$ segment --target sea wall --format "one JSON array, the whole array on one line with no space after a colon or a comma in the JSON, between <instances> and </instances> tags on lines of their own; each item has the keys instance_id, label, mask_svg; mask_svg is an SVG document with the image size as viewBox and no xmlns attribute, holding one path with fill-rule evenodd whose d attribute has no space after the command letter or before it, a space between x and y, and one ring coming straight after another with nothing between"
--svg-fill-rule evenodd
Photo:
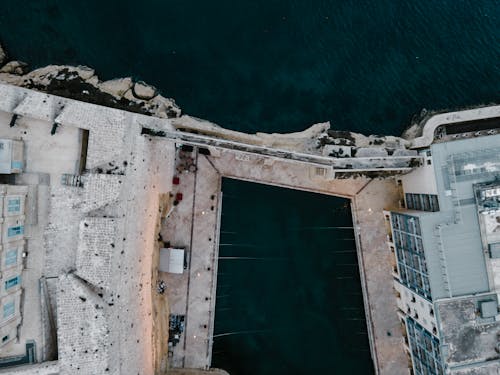
<instances>
[{"instance_id":1,"label":"sea wall","mask_svg":"<svg viewBox=\"0 0 500 375\"><path fill-rule=\"evenodd\" d=\"M250 144L318 155L337 157L407 155L411 142L400 137L371 135L367 136L356 133L331 129L329 122L315 124L301 132L282 134L275 133L271 134L263 133L249 134L227 129L211 122L182 114L181 110L172 99L162 96L156 88L141 81L136 81L129 77L104 81L100 80L94 69L84 66L52 65L32 70L23 62L9 59L4 49L0 45L0 81L10 84L77 100L161 118L170 118L177 129Z\"/></svg>"}]
</instances>

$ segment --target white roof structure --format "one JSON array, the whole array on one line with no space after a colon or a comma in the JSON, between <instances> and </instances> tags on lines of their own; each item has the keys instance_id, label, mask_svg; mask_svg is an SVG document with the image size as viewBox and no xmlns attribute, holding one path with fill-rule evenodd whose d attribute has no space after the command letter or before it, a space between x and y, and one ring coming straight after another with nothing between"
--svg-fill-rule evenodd
<instances>
[{"instance_id":1,"label":"white roof structure","mask_svg":"<svg viewBox=\"0 0 500 375\"><path fill-rule=\"evenodd\" d=\"M5 174L18 173L22 172L23 168L23 142L18 140L6 139L0 139L0 173Z\"/></svg>"},{"instance_id":2,"label":"white roof structure","mask_svg":"<svg viewBox=\"0 0 500 375\"><path fill-rule=\"evenodd\" d=\"M159 271L166 272L178 274L182 274L184 269L184 249L166 248L162 248L160 251L160 260Z\"/></svg>"}]
</instances>

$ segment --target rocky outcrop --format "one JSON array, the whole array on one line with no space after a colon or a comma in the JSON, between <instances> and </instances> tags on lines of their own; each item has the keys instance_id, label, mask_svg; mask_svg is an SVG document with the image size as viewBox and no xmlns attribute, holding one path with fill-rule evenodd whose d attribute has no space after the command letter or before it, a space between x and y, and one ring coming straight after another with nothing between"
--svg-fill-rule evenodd
<instances>
[{"instance_id":1,"label":"rocky outcrop","mask_svg":"<svg viewBox=\"0 0 500 375\"><path fill-rule=\"evenodd\" d=\"M119 99L125 95L125 93L131 89L133 85L133 80L129 77L125 78L122 78L101 82L99 86L102 91L109 94L113 95L117 99Z\"/></svg>"},{"instance_id":2,"label":"rocky outcrop","mask_svg":"<svg viewBox=\"0 0 500 375\"><path fill-rule=\"evenodd\" d=\"M5 62L7 57L5 52L1 44L0 45L0 65L1 65Z\"/></svg>"},{"instance_id":3,"label":"rocky outcrop","mask_svg":"<svg viewBox=\"0 0 500 375\"><path fill-rule=\"evenodd\" d=\"M132 88L132 93L134 97L143 100L149 100L155 97L157 93L157 89L152 86L148 85L141 81L137 81L139 82L135 82Z\"/></svg>"},{"instance_id":4,"label":"rocky outcrop","mask_svg":"<svg viewBox=\"0 0 500 375\"><path fill-rule=\"evenodd\" d=\"M0 68L0 73L6 73L20 75L24 74L27 68L27 64L23 62L19 61L11 61Z\"/></svg>"},{"instance_id":5,"label":"rocky outcrop","mask_svg":"<svg viewBox=\"0 0 500 375\"><path fill-rule=\"evenodd\" d=\"M19 61L6 62L6 54L0 45L0 82L16 85L60 96L133 112L164 118L180 117L181 111L172 99L159 95L157 89L141 81L134 82L130 77L101 82L93 69L85 66L51 65L28 72L27 64Z\"/></svg>"}]
</instances>

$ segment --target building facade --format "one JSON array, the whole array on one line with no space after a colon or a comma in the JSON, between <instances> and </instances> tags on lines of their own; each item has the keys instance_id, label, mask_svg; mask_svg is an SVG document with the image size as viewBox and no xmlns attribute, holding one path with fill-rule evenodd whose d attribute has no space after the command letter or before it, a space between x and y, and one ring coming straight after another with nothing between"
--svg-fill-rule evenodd
<instances>
[{"instance_id":1,"label":"building facade","mask_svg":"<svg viewBox=\"0 0 500 375\"><path fill-rule=\"evenodd\" d=\"M22 321L21 307L22 303L22 281L23 259L25 241L24 240L24 209L27 193L27 186L0 185L0 210L2 217L0 220L1 232L0 261L0 347L7 345L17 338L17 331Z\"/></svg>"},{"instance_id":2,"label":"building facade","mask_svg":"<svg viewBox=\"0 0 500 375\"><path fill-rule=\"evenodd\" d=\"M494 374L500 366L500 348L499 344L500 324L497 293L500 289L500 264L496 264L496 249L500 249L500 189L496 190L500 185L500 135L491 135L436 143L418 151L424 158L423 165L398 179L401 190L400 209L385 213L388 232L388 246L393 255L393 274L399 314L404 331L405 345L412 364L412 374Z\"/></svg>"}]
</instances>

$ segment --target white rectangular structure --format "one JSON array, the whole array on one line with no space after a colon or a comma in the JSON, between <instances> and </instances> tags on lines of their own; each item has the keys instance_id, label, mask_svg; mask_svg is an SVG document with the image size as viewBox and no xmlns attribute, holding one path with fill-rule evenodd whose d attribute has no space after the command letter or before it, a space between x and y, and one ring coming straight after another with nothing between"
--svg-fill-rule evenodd
<instances>
[{"instance_id":1,"label":"white rectangular structure","mask_svg":"<svg viewBox=\"0 0 500 375\"><path fill-rule=\"evenodd\" d=\"M20 240L1 245L0 246L0 272L4 272L11 269L21 267L22 263L24 248L25 240Z\"/></svg>"},{"instance_id":2,"label":"white rectangular structure","mask_svg":"<svg viewBox=\"0 0 500 375\"><path fill-rule=\"evenodd\" d=\"M177 274L182 274L184 270L184 249L166 248L162 248L160 251L160 259L159 270L163 272L167 272Z\"/></svg>"},{"instance_id":3,"label":"white rectangular structure","mask_svg":"<svg viewBox=\"0 0 500 375\"><path fill-rule=\"evenodd\" d=\"M24 211L24 207L26 195L24 194L9 194L3 197L3 216L6 217L16 216L23 215Z\"/></svg>"},{"instance_id":4,"label":"white rectangular structure","mask_svg":"<svg viewBox=\"0 0 500 375\"><path fill-rule=\"evenodd\" d=\"M0 139L0 174L6 174L19 173L23 171L24 165L23 153L24 151L24 146L22 141L9 139Z\"/></svg>"},{"instance_id":5,"label":"white rectangular structure","mask_svg":"<svg viewBox=\"0 0 500 375\"><path fill-rule=\"evenodd\" d=\"M21 240L24 238L25 228L24 223L25 219L24 215L20 216L8 217L4 218L2 232L2 243L8 243Z\"/></svg>"}]
</instances>

